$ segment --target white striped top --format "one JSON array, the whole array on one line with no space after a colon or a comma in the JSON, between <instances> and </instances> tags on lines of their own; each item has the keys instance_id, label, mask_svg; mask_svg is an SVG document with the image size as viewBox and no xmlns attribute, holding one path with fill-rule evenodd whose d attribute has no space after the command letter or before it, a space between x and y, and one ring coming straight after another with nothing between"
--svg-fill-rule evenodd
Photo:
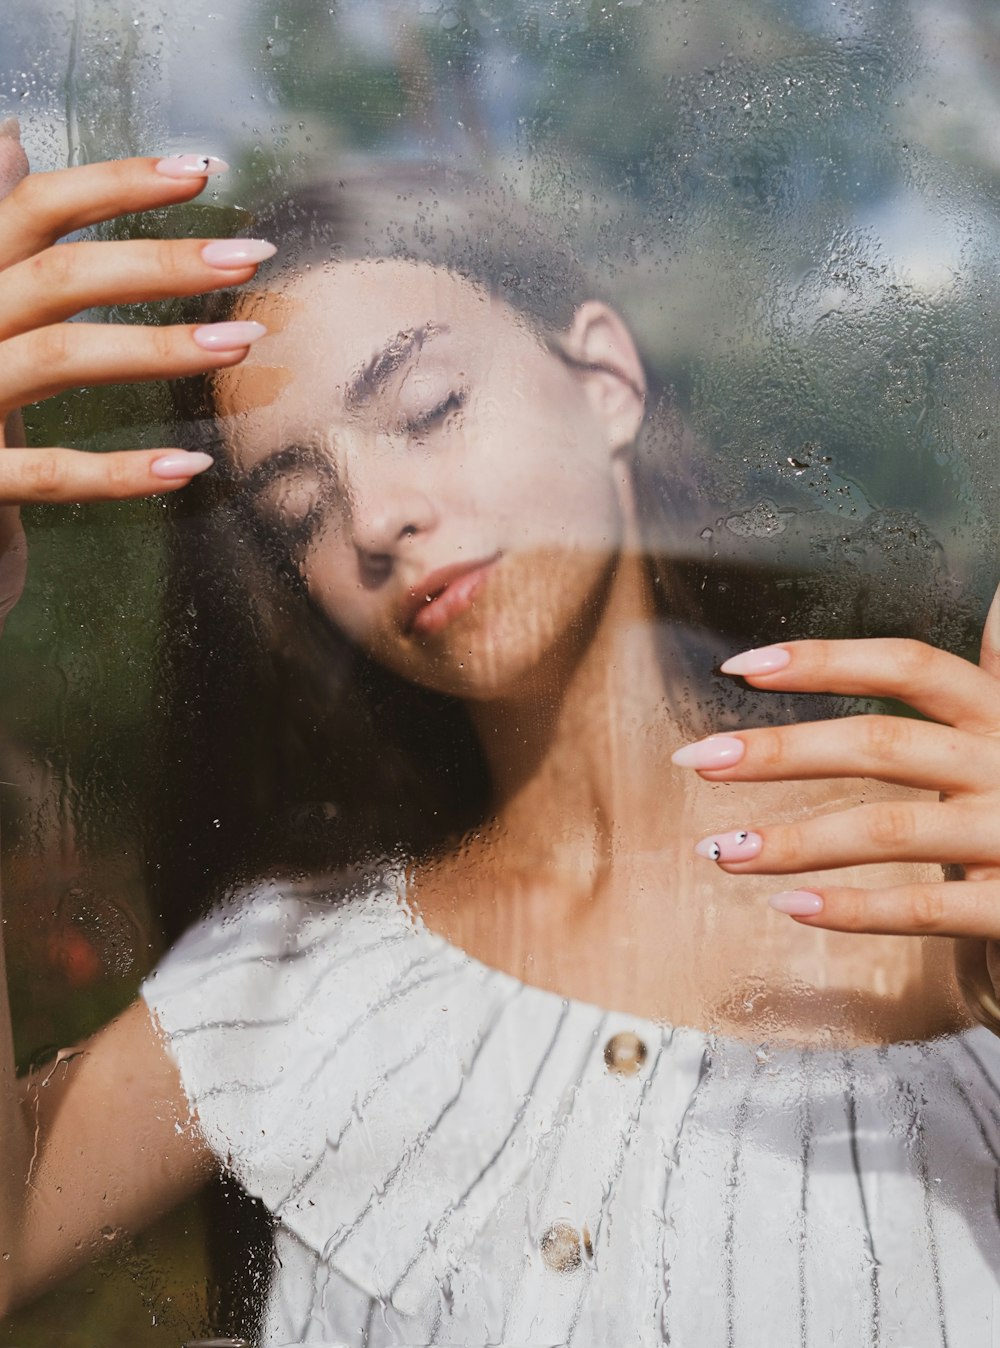
<instances>
[{"instance_id":1,"label":"white striped top","mask_svg":"<svg viewBox=\"0 0 1000 1348\"><path fill-rule=\"evenodd\" d=\"M277 1217L276 1268L265 1324L265 1344L507 1344L699 1348L998 1348L1000 1334L1000 1041L981 1028L938 1041L842 1051L770 1050L571 1002L484 966L413 921L388 880L351 898L268 885L220 910L186 936L145 983L144 994L169 1040L200 1127L217 1155ZM633 1071L613 1070L616 1048Z\"/></svg>"}]
</instances>

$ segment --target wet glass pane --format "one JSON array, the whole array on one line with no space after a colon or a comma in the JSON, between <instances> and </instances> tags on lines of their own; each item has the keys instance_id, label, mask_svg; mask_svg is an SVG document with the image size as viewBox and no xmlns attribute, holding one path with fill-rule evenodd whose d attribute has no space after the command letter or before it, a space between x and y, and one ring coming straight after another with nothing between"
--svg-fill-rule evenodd
<instances>
[{"instance_id":1,"label":"wet glass pane","mask_svg":"<svg viewBox=\"0 0 1000 1348\"><path fill-rule=\"evenodd\" d=\"M272 238L280 251L241 287L194 295L178 261L154 302L119 252L87 321L138 324L263 323L247 361L209 378L117 384L87 377L25 411L29 443L102 451L161 446L211 452L216 465L182 492L129 501L25 508L31 568L0 645L0 821L14 1056L27 1081L23 1130L9 1112L11 1193L34 1195L2 1240L3 1264L37 1297L0 1325L0 1342L340 1344L991 1344L996 1333L1000 1046L966 1012L949 939L923 938L938 890L896 896L866 923L908 936L825 931L840 886L937 885L943 864L991 863L993 690L959 665L917 663L913 647L796 648L815 675L780 674L787 641L908 637L974 661L997 577L998 19L986 0L829 3L313 0L21 0L0 31L0 102L38 172L134 156L220 156L231 166L189 201L62 231L80 242ZM761 688L719 670L729 655L775 645ZM991 954L963 946L961 977L988 1012ZM711 733L715 768L703 778L670 754ZM944 925L993 937L989 912ZM796 736L740 740L738 732L786 724ZM768 906L788 891L802 924ZM111 1039L87 1039L124 1010Z\"/></svg>"}]
</instances>

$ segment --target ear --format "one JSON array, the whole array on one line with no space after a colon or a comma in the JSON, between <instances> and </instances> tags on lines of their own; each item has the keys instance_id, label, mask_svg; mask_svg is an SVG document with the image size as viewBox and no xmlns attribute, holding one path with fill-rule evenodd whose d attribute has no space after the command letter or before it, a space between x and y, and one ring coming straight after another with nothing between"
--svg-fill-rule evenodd
<instances>
[{"instance_id":1,"label":"ear","mask_svg":"<svg viewBox=\"0 0 1000 1348\"><path fill-rule=\"evenodd\" d=\"M638 434L645 412L646 380L640 357L628 328L616 312L600 301L587 301L577 309L570 327L559 339L563 353L579 375L593 410L606 425L611 450L620 451L629 448Z\"/></svg>"}]
</instances>

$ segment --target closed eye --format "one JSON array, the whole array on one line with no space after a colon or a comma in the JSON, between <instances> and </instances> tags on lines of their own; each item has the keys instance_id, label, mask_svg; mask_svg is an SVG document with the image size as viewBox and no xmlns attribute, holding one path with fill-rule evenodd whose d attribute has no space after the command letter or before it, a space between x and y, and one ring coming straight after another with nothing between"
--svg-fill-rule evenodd
<instances>
[{"instance_id":1,"label":"closed eye","mask_svg":"<svg viewBox=\"0 0 1000 1348\"><path fill-rule=\"evenodd\" d=\"M467 390L453 390L440 402L426 411L407 418L402 427L408 435L418 436L441 424L452 414L461 411L465 404L467 395Z\"/></svg>"},{"instance_id":2,"label":"closed eye","mask_svg":"<svg viewBox=\"0 0 1000 1348\"><path fill-rule=\"evenodd\" d=\"M335 474L327 458L300 446L289 446L259 465L245 480L247 505L251 503L251 515L267 535L290 551L297 551L307 544L326 515L332 502L338 498Z\"/></svg>"},{"instance_id":3,"label":"closed eye","mask_svg":"<svg viewBox=\"0 0 1000 1348\"><path fill-rule=\"evenodd\" d=\"M324 493L324 485L318 478L301 476L281 483L274 483L258 495L257 508L267 527L275 531L284 530L290 539L309 535L317 522Z\"/></svg>"}]
</instances>

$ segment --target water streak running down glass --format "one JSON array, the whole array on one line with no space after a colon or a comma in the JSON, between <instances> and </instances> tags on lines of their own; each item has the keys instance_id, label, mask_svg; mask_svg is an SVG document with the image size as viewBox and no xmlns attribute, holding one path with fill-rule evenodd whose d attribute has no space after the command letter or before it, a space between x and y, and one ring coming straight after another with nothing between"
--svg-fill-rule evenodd
<instances>
[{"instance_id":1,"label":"water streak running down glass","mask_svg":"<svg viewBox=\"0 0 1000 1348\"><path fill-rule=\"evenodd\" d=\"M880 5L705 0L686 9L645 2L278 0L21 0L0 34L0 121L13 114L36 171L139 155L217 155L233 166L189 203L94 225L81 239L272 238L280 250L244 288L160 304L122 295L85 317L105 323L262 322L270 331L244 363L212 380L75 388L26 412L31 441L106 450L173 443L214 454L216 468L172 499L27 509L29 584L0 641L0 775L5 925L18 1066L61 1082L86 1061L71 1050L143 993L223 1180L150 1228L130 1233L111 1185L97 1243L108 1255L0 1324L0 1344L336 1345L789 1342L836 1333L851 1344L969 1342L986 1334L1000 1254L993 1201L1000 1156L1000 1055L988 1033L968 1028L948 942L798 928L766 900L835 874L836 824L804 878L755 867L771 830L882 802L897 812L937 799L871 780L711 781L669 763L680 743L785 723L887 709L872 700L762 691L718 671L727 656L806 638L912 637L974 660L997 576L1000 275L997 18L988 0L896 0ZM103 1106L109 1138L147 1076Z\"/></svg>"}]
</instances>

